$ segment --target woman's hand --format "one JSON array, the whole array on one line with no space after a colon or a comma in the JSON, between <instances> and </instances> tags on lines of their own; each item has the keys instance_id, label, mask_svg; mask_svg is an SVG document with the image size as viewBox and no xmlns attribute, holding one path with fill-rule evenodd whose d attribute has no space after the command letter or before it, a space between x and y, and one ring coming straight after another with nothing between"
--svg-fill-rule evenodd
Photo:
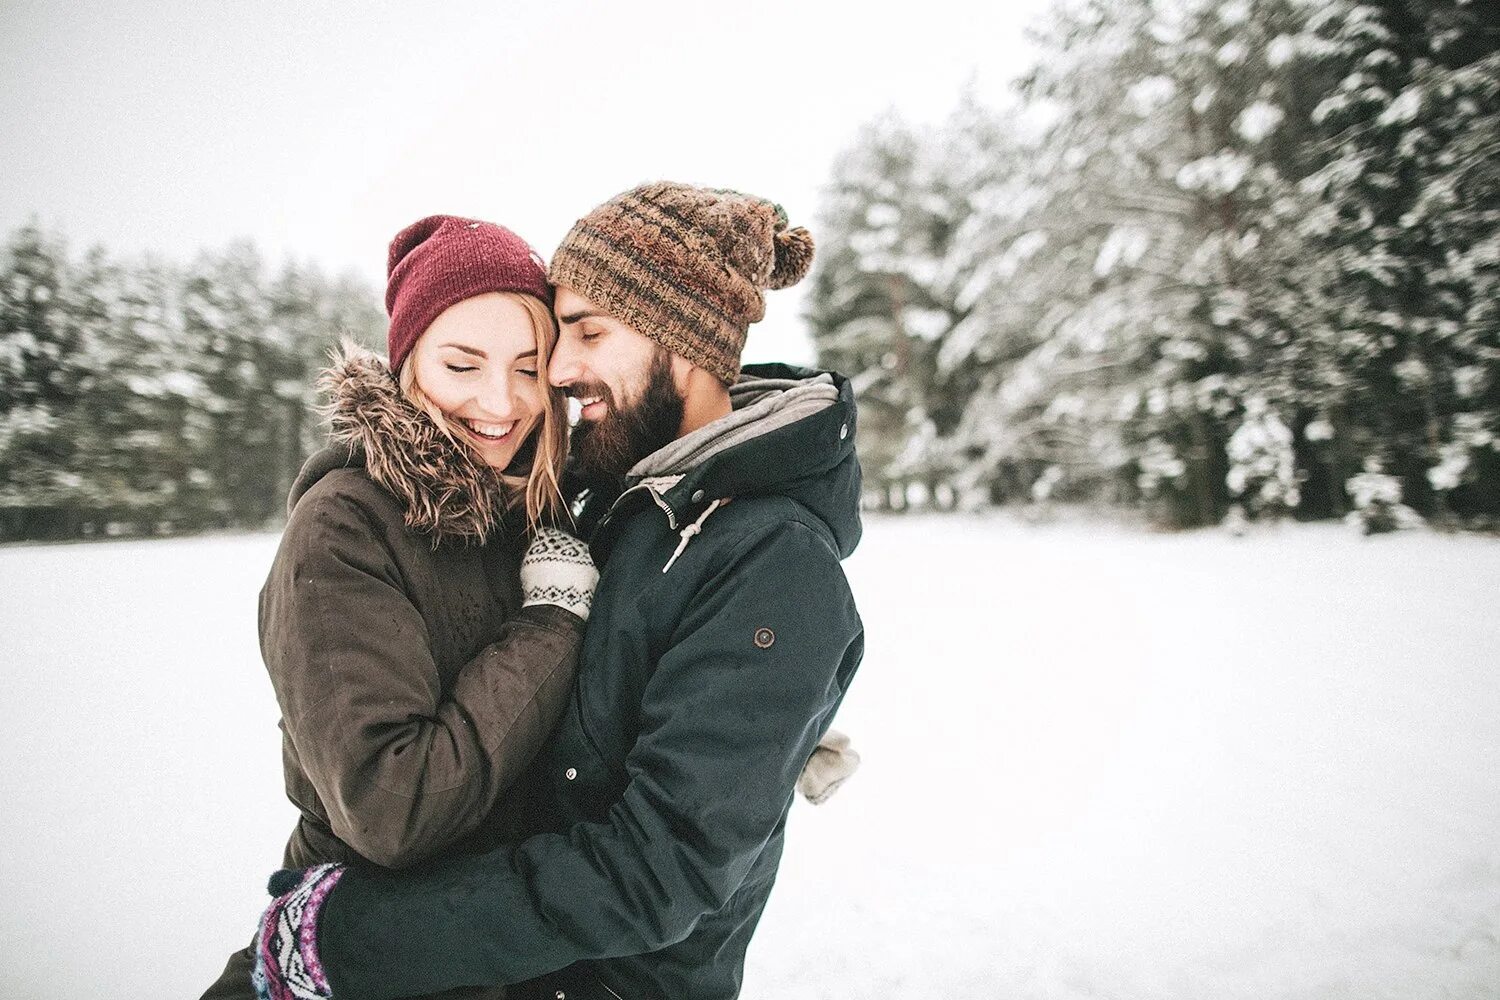
<instances>
[{"instance_id":1,"label":"woman's hand","mask_svg":"<svg viewBox=\"0 0 1500 1000\"><path fill-rule=\"evenodd\" d=\"M523 558L520 570L520 581L524 596L523 606L549 604L561 607L587 620L598 573L585 542L557 528L541 528L536 533Z\"/></svg>"},{"instance_id":2,"label":"woman's hand","mask_svg":"<svg viewBox=\"0 0 1500 1000\"><path fill-rule=\"evenodd\" d=\"M318 956L317 945L317 919L323 902L347 870L343 864L323 864L304 870L280 870L271 877L267 890L275 897L262 916L254 943L255 965L252 974L252 982L259 1000L322 1000L333 995Z\"/></svg>"}]
</instances>

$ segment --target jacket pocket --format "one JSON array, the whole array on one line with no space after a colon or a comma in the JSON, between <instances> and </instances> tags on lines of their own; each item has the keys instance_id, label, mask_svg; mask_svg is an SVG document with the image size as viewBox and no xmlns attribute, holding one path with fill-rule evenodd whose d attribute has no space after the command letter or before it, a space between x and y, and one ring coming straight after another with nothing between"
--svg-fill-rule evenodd
<instances>
[{"instance_id":1,"label":"jacket pocket","mask_svg":"<svg viewBox=\"0 0 1500 1000\"><path fill-rule=\"evenodd\" d=\"M597 819L604 814L617 795L615 772L587 726L581 698L575 688L568 711L556 732L549 756L552 773L549 777L557 802L561 803L571 819Z\"/></svg>"}]
</instances>

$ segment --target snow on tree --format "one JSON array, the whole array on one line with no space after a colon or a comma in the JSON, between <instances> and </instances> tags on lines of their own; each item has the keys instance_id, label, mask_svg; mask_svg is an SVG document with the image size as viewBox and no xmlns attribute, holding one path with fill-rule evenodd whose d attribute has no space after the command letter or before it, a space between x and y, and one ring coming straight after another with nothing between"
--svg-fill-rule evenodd
<instances>
[{"instance_id":1,"label":"snow on tree","mask_svg":"<svg viewBox=\"0 0 1500 1000\"><path fill-rule=\"evenodd\" d=\"M1230 466L1226 481L1231 494L1247 514L1279 516L1296 508L1300 500L1300 489L1297 481L1292 431L1262 397L1251 397L1246 403L1243 419L1227 441L1227 450Z\"/></svg>"},{"instance_id":2,"label":"snow on tree","mask_svg":"<svg viewBox=\"0 0 1500 1000\"><path fill-rule=\"evenodd\" d=\"M1346 439L1351 462L1375 465L1399 480L1407 503L1441 520L1455 513L1494 516L1500 512L1500 471L1493 442L1500 400L1495 378L1500 346L1496 249L1500 225L1500 29L1479 3L1336 3L1320 9L1309 21L1303 46L1344 69L1342 77L1314 111L1326 162L1302 186L1314 205L1302 225L1310 300L1317 306L1312 330L1326 338L1338 371L1327 407L1336 435Z\"/></svg>"},{"instance_id":3,"label":"snow on tree","mask_svg":"<svg viewBox=\"0 0 1500 1000\"><path fill-rule=\"evenodd\" d=\"M1404 504L1436 519L1500 517L1500 32L1474 3L1251 0L1219 5L1196 0L1076 0L1056 5L1035 33L1042 55L1020 84L1021 110L1003 118L965 101L946 128L922 130L889 119L866 130L841 162L830 190L811 314L822 360L850 372L872 417L861 443L876 482L940 481L971 503L1079 497L1143 506L1171 525L1213 524L1234 505L1249 515L1339 516L1351 508L1351 483L1368 466L1399 480Z\"/></svg>"},{"instance_id":4,"label":"snow on tree","mask_svg":"<svg viewBox=\"0 0 1500 1000\"><path fill-rule=\"evenodd\" d=\"M994 123L972 100L965 100L944 127L920 130L892 116L870 125L837 164L819 223L823 248L813 276L812 308L807 317L821 363L855 373L865 431L863 458L867 480L879 504L904 505L908 486L921 482L929 490L945 466L928 445L958 423L967 391L959 387L969 375L953 363L948 345L968 319L972 297L968 289L988 254L972 252L971 245L987 234L976 230L974 203L987 187L986 168Z\"/></svg>"},{"instance_id":5,"label":"snow on tree","mask_svg":"<svg viewBox=\"0 0 1500 1000\"><path fill-rule=\"evenodd\" d=\"M96 248L75 261L61 242L28 225L13 233L0 250L0 538L76 537L92 534L176 532L214 526L260 526L281 517L287 488L300 463L322 440L320 424L309 411L314 373L340 334L376 341L384 320L371 290L350 278L331 282L314 269L289 265L269 284L254 250L244 245L202 255L186 270L152 260L121 261Z\"/></svg>"},{"instance_id":6,"label":"snow on tree","mask_svg":"<svg viewBox=\"0 0 1500 1000\"><path fill-rule=\"evenodd\" d=\"M91 384L88 327L72 314L73 273L63 246L30 224L11 235L0 254L0 520L7 532L22 521L36 522L50 531L69 533L77 529L77 510L90 506L90 490L80 464L80 403Z\"/></svg>"}]
</instances>

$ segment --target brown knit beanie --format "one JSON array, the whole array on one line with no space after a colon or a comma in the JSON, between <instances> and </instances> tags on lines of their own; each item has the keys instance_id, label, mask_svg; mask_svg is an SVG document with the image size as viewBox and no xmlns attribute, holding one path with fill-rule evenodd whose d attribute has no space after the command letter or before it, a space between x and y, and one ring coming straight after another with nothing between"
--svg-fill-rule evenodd
<instances>
[{"instance_id":1,"label":"brown knit beanie","mask_svg":"<svg viewBox=\"0 0 1500 1000\"><path fill-rule=\"evenodd\" d=\"M792 286L806 274L813 258L814 242L805 227L790 228L780 205L739 192L658 181L636 187L609 200L578 221L552 256L549 277L555 285L568 287L674 353L730 384L736 380L749 325L764 318L763 290Z\"/></svg>"}]
</instances>

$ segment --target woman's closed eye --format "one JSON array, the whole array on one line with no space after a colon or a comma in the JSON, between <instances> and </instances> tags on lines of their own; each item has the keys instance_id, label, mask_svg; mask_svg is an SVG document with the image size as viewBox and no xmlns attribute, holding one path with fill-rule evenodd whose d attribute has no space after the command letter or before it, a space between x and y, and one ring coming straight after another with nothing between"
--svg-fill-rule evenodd
<instances>
[{"instance_id":1,"label":"woman's closed eye","mask_svg":"<svg viewBox=\"0 0 1500 1000\"><path fill-rule=\"evenodd\" d=\"M477 366L466 366L447 362L446 367L451 371L457 373L465 373L477 370Z\"/></svg>"}]
</instances>

